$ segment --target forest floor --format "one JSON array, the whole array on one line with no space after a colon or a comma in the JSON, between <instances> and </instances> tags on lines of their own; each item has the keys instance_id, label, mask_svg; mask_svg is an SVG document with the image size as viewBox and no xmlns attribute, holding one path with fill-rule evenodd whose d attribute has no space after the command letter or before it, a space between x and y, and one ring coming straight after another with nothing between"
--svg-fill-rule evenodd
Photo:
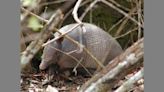
<instances>
[{"instance_id":1,"label":"forest floor","mask_svg":"<svg viewBox=\"0 0 164 92\"><path fill-rule=\"evenodd\" d=\"M43 73L40 73L38 74L22 75L21 78L21 92L45 92L42 90L48 90L49 87L48 86L52 87L52 91L53 89L53 88L59 91L60 92L76 92L79 87L86 82L89 78L90 77L85 77L81 75L66 77L68 76L59 75L55 75L52 80L52 82L46 85L42 85L42 82L45 78ZM51 88L50 89L51 91Z\"/></svg>"},{"instance_id":2,"label":"forest floor","mask_svg":"<svg viewBox=\"0 0 164 92\"><path fill-rule=\"evenodd\" d=\"M41 85L43 84L43 80L45 80L45 73L37 73L39 74L34 73L36 74L21 75L21 90L19 91L24 92L77 92L77 91L86 81L90 79L90 77L81 75L76 75L78 76L73 75L69 76L70 77L65 76L62 74L55 74L55 75L52 80L53 81L45 85ZM134 72L130 74L129 74L123 79L119 81L117 85L115 85L114 89L113 87L113 92L116 89L124 82L135 74L135 72ZM142 92L141 89L142 87L136 84L136 86L129 92ZM143 82L143 79L142 80Z\"/></svg>"}]
</instances>

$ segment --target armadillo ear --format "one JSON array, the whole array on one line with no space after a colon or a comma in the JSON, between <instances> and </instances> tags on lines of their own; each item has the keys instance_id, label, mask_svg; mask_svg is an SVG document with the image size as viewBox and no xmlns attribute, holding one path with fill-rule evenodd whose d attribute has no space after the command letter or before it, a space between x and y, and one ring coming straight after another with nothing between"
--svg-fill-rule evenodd
<instances>
[{"instance_id":1,"label":"armadillo ear","mask_svg":"<svg viewBox=\"0 0 164 92\"><path fill-rule=\"evenodd\" d=\"M62 37L57 40L55 41L58 43L62 43L62 42L64 39L64 37Z\"/></svg>"}]
</instances>

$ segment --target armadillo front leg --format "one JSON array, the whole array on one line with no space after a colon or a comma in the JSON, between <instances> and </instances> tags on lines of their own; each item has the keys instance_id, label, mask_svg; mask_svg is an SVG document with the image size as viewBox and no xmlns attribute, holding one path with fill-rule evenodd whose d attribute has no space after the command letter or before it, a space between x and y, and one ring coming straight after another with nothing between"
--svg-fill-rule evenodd
<instances>
[{"instance_id":1,"label":"armadillo front leg","mask_svg":"<svg viewBox=\"0 0 164 92\"><path fill-rule=\"evenodd\" d=\"M44 81L43 79L42 85L46 85L50 83L51 82L52 82L55 72L54 71L54 66L52 64L48 69L46 76L45 75L46 79Z\"/></svg>"}]
</instances>

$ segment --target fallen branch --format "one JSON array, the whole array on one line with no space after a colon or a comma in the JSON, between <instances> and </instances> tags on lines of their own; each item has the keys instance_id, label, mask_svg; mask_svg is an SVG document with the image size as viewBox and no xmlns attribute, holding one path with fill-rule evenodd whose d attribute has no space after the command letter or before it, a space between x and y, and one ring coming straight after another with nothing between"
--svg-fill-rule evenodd
<instances>
[{"instance_id":1,"label":"fallen branch","mask_svg":"<svg viewBox=\"0 0 164 92\"><path fill-rule=\"evenodd\" d=\"M126 92L130 90L132 87L133 89L134 84L138 82L137 81L141 79L142 77L143 79L144 73L144 69L143 68L133 76L119 87L115 92Z\"/></svg>"},{"instance_id":2,"label":"fallen branch","mask_svg":"<svg viewBox=\"0 0 164 92\"><path fill-rule=\"evenodd\" d=\"M139 67L143 64L143 53L144 55L143 49L144 47L143 42L144 38L141 39L135 43L130 47L123 53L122 54L111 61L110 62L105 68L94 76L82 86L78 92L108 92L106 91L110 92L113 87L115 84L117 82L131 71Z\"/></svg>"},{"instance_id":3,"label":"fallen branch","mask_svg":"<svg viewBox=\"0 0 164 92\"><path fill-rule=\"evenodd\" d=\"M29 35L28 35L24 37L21 37L20 43L23 44L21 43L26 43L36 40L39 34L40 33L34 33Z\"/></svg>"}]
</instances>

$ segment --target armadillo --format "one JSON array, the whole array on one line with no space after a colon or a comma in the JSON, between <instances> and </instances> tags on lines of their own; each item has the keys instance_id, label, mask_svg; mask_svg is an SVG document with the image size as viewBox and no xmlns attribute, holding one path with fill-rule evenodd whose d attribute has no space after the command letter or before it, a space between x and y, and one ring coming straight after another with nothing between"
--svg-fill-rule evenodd
<instances>
[{"instance_id":1,"label":"armadillo","mask_svg":"<svg viewBox=\"0 0 164 92\"><path fill-rule=\"evenodd\" d=\"M103 64L105 65L108 64L108 63L122 52L122 49L118 42L114 39L113 38L111 35L100 28L93 24L88 23L84 23L84 26L86 30L86 31L81 33L84 33L81 35L82 39L81 39L80 38L79 31L82 31L82 29L80 26L74 29L70 32L67 35L76 41L81 42L79 41L82 40L82 45L83 43L84 47L88 49L93 55L95 57ZM73 68L77 65L77 62L75 60L68 56L62 53L57 50L55 50L58 49L66 53L68 53L72 56L76 58L78 61L82 60L81 63L82 64L87 68L91 68L95 69L97 68L97 64L92 57L91 57L83 50L82 52L78 53L77 54L76 49L78 52L79 47L71 42L71 41L65 38L62 39L64 40L60 40L60 39L49 44L44 47L41 64L40 64L39 68L42 70L44 70L48 68L51 64L55 64L59 65L60 69ZM67 31L76 25L76 23L72 24L70 24L65 26L58 30L62 33ZM57 37L61 34L58 33L54 33L55 37ZM78 67L80 68L81 66L79 65ZM74 50L76 52L73 52ZM57 48L55 49L53 48ZM70 52L72 52L71 54Z\"/></svg>"}]
</instances>

